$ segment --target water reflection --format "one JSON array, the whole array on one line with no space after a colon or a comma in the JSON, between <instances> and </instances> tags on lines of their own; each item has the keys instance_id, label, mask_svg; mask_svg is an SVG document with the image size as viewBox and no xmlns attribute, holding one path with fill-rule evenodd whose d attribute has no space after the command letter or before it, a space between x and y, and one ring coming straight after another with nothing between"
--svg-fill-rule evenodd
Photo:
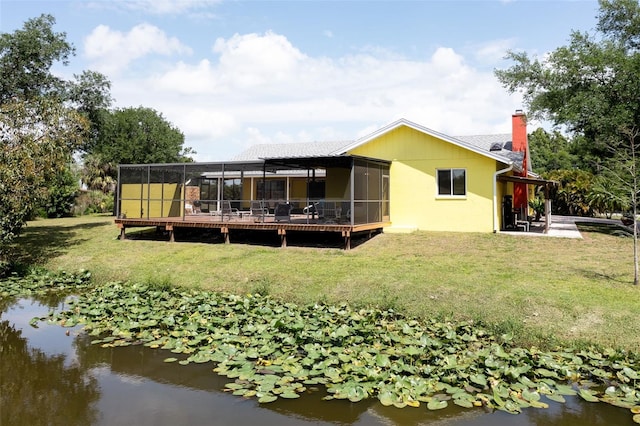
<instances>
[{"instance_id":1,"label":"water reflection","mask_svg":"<svg viewBox=\"0 0 640 426\"><path fill-rule=\"evenodd\" d=\"M8 321L0 321L0 425L56 425L60 424L75 425L89 425L95 423L98 414L93 404L101 398L97 380L78 366L67 365L65 354L48 354L37 348L28 347L27 339L22 336L22 332Z\"/></svg>"},{"instance_id":2,"label":"water reflection","mask_svg":"<svg viewBox=\"0 0 640 426\"><path fill-rule=\"evenodd\" d=\"M578 398L571 399L565 404L550 403L550 409L532 409L516 416L500 412L490 413L453 407L432 413L423 406L417 409L384 407L374 399L354 404L344 401L323 401L324 392L320 389L313 390L298 400L281 400L261 407L254 399L246 400L221 391L228 380L212 372L213 364L192 364L185 366L164 363L164 359L175 354L139 346L119 348L105 348L89 344L93 338L76 330L41 324L37 329L28 325L32 317L45 315L58 301L42 300L43 304L28 300L12 301L0 300L0 306L4 311L0 316L0 425L7 425L193 425L404 425L491 426L497 425L532 426L633 425L629 411L602 404L589 404Z\"/></svg>"}]
</instances>

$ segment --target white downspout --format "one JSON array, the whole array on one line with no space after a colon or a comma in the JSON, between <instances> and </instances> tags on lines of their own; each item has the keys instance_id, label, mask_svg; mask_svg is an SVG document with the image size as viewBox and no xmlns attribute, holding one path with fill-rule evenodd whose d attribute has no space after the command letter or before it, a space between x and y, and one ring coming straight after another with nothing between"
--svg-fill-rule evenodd
<instances>
[{"instance_id":1,"label":"white downspout","mask_svg":"<svg viewBox=\"0 0 640 426\"><path fill-rule=\"evenodd\" d=\"M497 179L498 175L503 174L512 170L514 166L511 164L506 169L499 170L494 173L493 184L493 232L496 233L498 232L498 218L497 195Z\"/></svg>"}]
</instances>

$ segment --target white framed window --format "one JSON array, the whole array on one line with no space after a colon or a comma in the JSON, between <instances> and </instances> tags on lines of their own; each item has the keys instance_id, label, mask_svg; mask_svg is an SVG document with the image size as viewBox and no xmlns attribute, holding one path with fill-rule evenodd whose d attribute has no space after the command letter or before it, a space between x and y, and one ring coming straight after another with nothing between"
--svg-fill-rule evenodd
<instances>
[{"instance_id":1,"label":"white framed window","mask_svg":"<svg viewBox=\"0 0 640 426\"><path fill-rule=\"evenodd\" d=\"M466 196L466 169L456 168L449 169L437 169L437 185L438 191L437 195L445 197L449 196L454 197L462 197Z\"/></svg>"}]
</instances>

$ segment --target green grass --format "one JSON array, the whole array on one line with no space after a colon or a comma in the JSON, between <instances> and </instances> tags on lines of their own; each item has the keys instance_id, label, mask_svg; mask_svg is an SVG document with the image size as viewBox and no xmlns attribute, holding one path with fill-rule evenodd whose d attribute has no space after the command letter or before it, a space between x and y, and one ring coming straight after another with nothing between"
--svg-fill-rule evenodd
<instances>
[{"instance_id":1,"label":"green grass","mask_svg":"<svg viewBox=\"0 0 640 426\"><path fill-rule=\"evenodd\" d=\"M17 253L23 262L38 264L53 270L89 269L98 283L119 280L131 280L166 285L192 286L241 294L259 292L280 299L301 303L321 301L331 303L347 302L354 305L376 305L397 310L412 316L481 320L496 331L513 333L518 343L544 345L593 343L640 352L640 288L633 286L632 240L600 225L584 226L582 240L542 238L496 234L446 233L381 234L349 251L336 249L295 247L282 248L249 244L224 245L218 242L169 242L147 238L148 233L130 230L127 235L138 238L120 241L111 216L31 221L18 241Z\"/></svg>"}]
</instances>

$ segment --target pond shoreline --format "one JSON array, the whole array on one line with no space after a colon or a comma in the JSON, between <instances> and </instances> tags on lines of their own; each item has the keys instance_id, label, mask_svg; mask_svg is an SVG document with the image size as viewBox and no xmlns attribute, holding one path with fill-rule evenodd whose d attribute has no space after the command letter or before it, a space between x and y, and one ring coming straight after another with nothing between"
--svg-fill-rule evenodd
<instances>
[{"instance_id":1,"label":"pond shoreline","mask_svg":"<svg viewBox=\"0 0 640 426\"><path fill-rule=\"evenodd\" d=\"M188 357L179 361L183 364L215 362L215 372L236 381L225 386L235 395L255 399L264 404L284 399L297 399L311 387L327 386L327 398L357 402L373 398L385 406L417 407L423 404L430 410L440 410L455 405L466 408L481 407L516 414L529 407L547 408L550 401L563 402L567 396L577 395L589 402L599 401L627 408L633 417L640 392L634 385L637 378L637 360L622 352L586 350L574 351L566 348L548 352L511 346L508 336L492 336L478 323L422 322L404 317L390 310L355 309L345 305L335 306L316 304L304 306L278 302L260 295L241 296L190 289L180 289L142 284L113 283L108 286L98 286L69 302L68 309L40 319L70 327L81 323L92 336L108 336L91 341L105 347L126 346L140 342L151 348L161 348ZM164 362L176 362L179 358L168 356Z\"/></svg>"}]
</instances>

